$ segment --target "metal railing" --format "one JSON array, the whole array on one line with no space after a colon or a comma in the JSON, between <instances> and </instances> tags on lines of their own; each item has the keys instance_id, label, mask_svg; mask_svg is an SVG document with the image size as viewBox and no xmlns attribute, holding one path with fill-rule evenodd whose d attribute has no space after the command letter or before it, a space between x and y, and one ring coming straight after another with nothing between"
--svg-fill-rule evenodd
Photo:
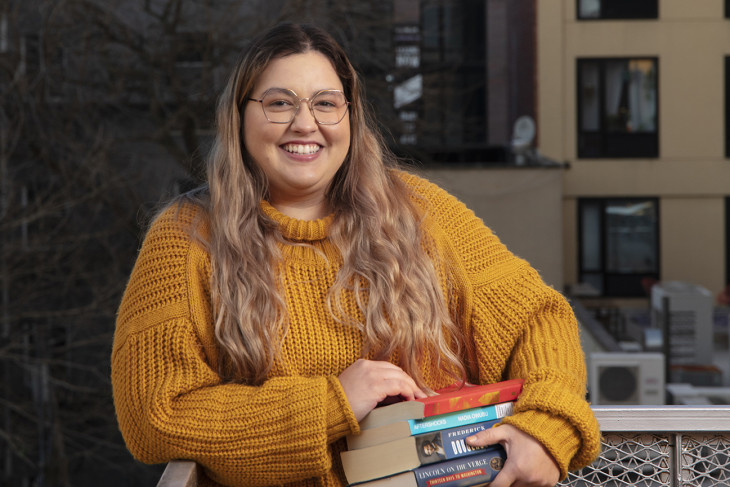
<instances>
[{"instance_id":1,"label":"metal railing","mask_svg":"<svg viewBox=\"0 0 730 487\"><path fill-rule=\"evenodd\" d=\"M603 434L603 449L598 459L581 471L572 473L560 486L569 487L630 487L683 487L730 486L730 406L593 406Z\"/></svg>"},{"instance_id":2,"label":"metal railing","mask_svg":"<svg viewBox=\"0 0 730 487\"><path fill-rule=\"evenodd\" d=\"M192 461L175 460L168 463L156 487L198 487L198 467L196 463Z\"/></svg>"},{"instance_id":3,"label":"metal railing","mask_svg":"<svg viewBox=\"0 0 730 487\"><path fill-rule=\"evenodd\" d=\"M603 434L603 449L598 459L581 471L571 473L567 479L557 485L565 487L703 487L730 486L730 406L593 406ZM173 461L168 464L157 487L197 487L198 468L193 461Z\"/></svg>"}]
</instances>

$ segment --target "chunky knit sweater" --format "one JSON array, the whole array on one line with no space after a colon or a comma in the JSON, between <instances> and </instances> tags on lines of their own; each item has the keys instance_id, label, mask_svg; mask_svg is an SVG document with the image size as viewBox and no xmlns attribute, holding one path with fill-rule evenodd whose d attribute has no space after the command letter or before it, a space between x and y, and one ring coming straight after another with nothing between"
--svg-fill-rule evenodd
<instances>
[{"instance_id":1,"label":"chunky knit sweater","mask_svg":"<svg viewBox=\"0 0 730 487\"><path fill-rule=\"evenodd\" d=\"M353 327L334 321L326 309L325 297L338 269L320 257L337 255L327 233L333 216L314 221L300 221L287 217L263 201L262 211L277 222L286 240L312 246L281 244L289 328L278 360L264 385L256 387L222 382L216 371L220 351L214 337L210 295L211 256L189 235L189 227L199 210L190 204L172 208L155 220L144 241L119 309L112 356L112 384L119 425L131 454L143 462L158 463L176 459L193 459L203 467L203 485L305 485L336 486L345 484L339 459L346 435L360 429L336 376L361 356L362 336ZM537 272L521 259L511 254L483 223L458 200L431 183L409 174L400 175L428 207L424 225L452 275L451 304L478 366L471 378L485 384L511 378L526 379L513 415L504 420L540 440L557 461L563 474L590 463L599 452L600 434L596 421L585 399L585 367L576 324L570 306L560 294L543 283ZM423 374L433 389L446 385L444 375L426 363Z\"/></svg>"}]
</instances>

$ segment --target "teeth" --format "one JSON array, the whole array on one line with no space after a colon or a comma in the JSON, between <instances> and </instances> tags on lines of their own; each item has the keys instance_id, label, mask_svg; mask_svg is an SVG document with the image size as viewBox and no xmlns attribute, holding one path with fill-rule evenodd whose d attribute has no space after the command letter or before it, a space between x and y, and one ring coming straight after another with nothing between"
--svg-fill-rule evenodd
<instances>
[{"instance_id":1,"label":"teeth","mask_svg":"<svg viewBox=\"0 0 730 487\"><path fill-rule=\"evenodd\" d=\"M312 154L318 151L321 147L317 144L287 144L282 147L288 152L299 154Z\"/></svg>"}]
</instances>

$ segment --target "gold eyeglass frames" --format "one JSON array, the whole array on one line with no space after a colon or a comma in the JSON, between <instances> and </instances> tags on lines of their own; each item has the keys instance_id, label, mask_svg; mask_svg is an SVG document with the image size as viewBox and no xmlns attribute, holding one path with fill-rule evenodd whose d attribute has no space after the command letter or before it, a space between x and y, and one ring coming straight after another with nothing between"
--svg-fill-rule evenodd
<instances>
[{"instance_id":1,"label":"gold eyeglass frames","mask_svg":"<svg viewBox=\"0 0 730 487\"><path fill-rule=\"evenodd\" d=\"M269 88L260 99L248 98L248 101L260 102L268 122L283 124L292 122L303 102L307 101L311 113L317 123L321 125L334 125L339 123L344 117L350 105L342 91L327 89L319 91L308 98L301 98L292 90L281 88Z\"/></svg>"}]
</instances>

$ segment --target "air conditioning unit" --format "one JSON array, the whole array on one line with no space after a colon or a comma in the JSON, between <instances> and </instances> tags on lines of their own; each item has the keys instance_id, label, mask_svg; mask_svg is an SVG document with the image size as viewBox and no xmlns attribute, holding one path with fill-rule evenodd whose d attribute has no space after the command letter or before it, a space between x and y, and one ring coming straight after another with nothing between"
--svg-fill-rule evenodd
<instances>
[{"instance_id":1,"label":"air conditioning unit","mask_svg":"<svg viewBox=\"0 0 730 487\"><path fill-rule=\"evenodd\" d=\"M597 405L659 405L665 403L665 376L664 355L660 353L637 352L633 353L609 352L594 352L589 355L589 391L592 404Z\"/></svg>"},{"instance_id":2,"label":"air conditioning unit","mask_svg":"<svg viewBox=\"0 0 730 487\"><path fill-rule=\"evenodd\" d=\"M714 297L707 289L694 284L678 281L660 282L653 286L651 291L652 315L652 324L655 329L662 329L668 325L668 337L664 337L669 343L669 358L671 365L712 365L713 349Z\"/></svg>"}]
</instances>

